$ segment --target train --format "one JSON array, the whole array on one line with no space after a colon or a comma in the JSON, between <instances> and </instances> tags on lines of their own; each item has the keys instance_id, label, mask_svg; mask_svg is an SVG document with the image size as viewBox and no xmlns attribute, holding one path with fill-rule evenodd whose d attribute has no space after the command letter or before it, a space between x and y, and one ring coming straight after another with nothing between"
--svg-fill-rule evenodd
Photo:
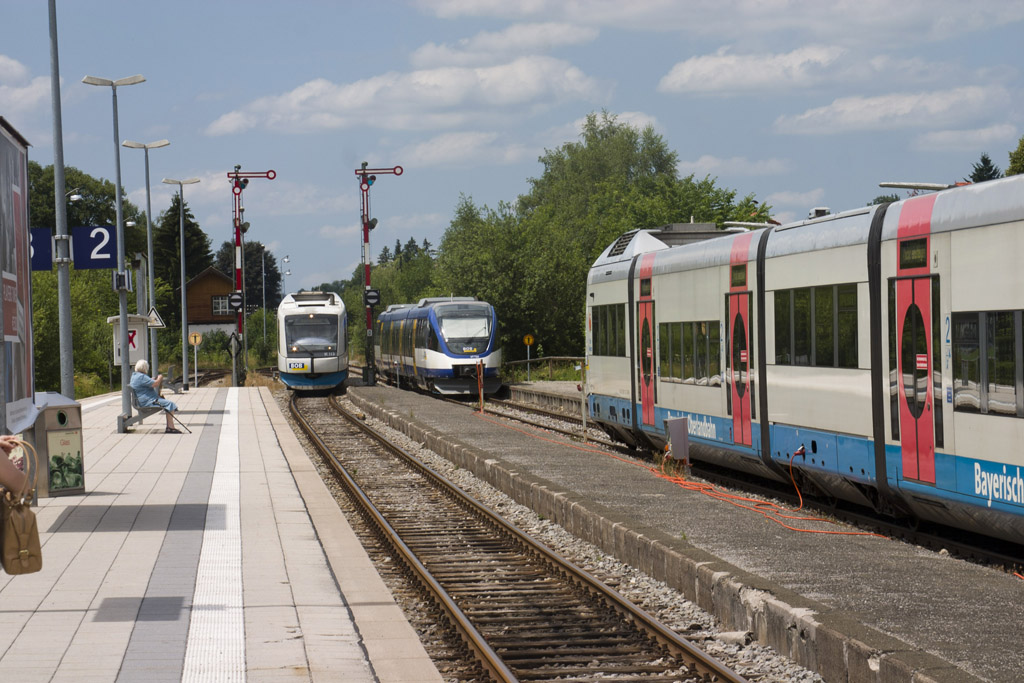
<instances>
[{"instance_id":1,"label":"train","mask_svg":"<svg viewBox=\"0 0 1024 683\"><path fill-rule=\"evenodd\" d=\"M495 393L503 386L499 374L501 363L501 352L497 342L498 319L493 306L474 297L421 298L416 304L392 304L378 316L375 325L375 353L378 371L397 385L408 384L429 392L445 395L477 394L481 387L487 396ZM483 371L482 382L479 377L481 367Z\"/></svg>"},{"instance_id":2,"label":"train","mask_svg":"<svg viewBox=\"0 0 1024 683\"><path fill-rule=\"evenodd\" d=\"M1016 543L1024 543L1024 268L1024 175L919 194L901 200L838 213L814 210L807 220L736 232L686 244L671 245L670 235L640 229L624 233L603 251L588 272L586 304L587 401L590 419L629 445L672 450L672 455L790 484L835 503L845 501L905 520L933 522Z\"/></svg>"},{"instance_id":3,"label":"train","mask_svg":"<svg viewBox=\"0 0 1024 683\"><path fill-rule=\"evenodd\" d=\"M286 295L278 307L278 351L277 366L280 379L288 389L302 391L331 390L343 385L348 376L347 320L346 308L340 295L333 292L305 291Z\"/></svg>"}]
</instances>

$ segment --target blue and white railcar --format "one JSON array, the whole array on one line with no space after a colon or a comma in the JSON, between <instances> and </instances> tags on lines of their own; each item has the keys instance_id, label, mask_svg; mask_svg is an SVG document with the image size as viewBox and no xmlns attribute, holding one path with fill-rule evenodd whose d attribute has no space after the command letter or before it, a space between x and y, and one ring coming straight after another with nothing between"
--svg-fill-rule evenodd
<instances>
[{"instance_id":1,"label":"blue and white railcar","mask_svg":"<svg viewBox=\"0 0 1024 683\"><path fill-rule=\"evenodd\" d=\"M1024 331L1024 175L921 195L891 203L672 248L643 230L624 234L597 259L588 275L587 342L590 417L627 442L662 447L668 440L670 420L686 417L690 457L786 481L791 463L801 485L825 495L1021 543L1024 539Z\"/></svg>"},{"instance_id":2,"label":"blue and white railcar","mask_svg":"<svg viewBox=\"0 0 1024 683\"><path fill-rule=\"evenodd\" d=\"M416 304L391 305L377 318L375 334L375 353L379 371L397 384L408 383L428 391L441 394L475 394L478 390L478 368L483 367L483 389L486 394L492 394L500 389L501 352L497 345L497 317L493 306L470 297L423 298Z\"/></svg>"},{"instance_id":3,"label":"blue and white railcar","mask_svg":"<svg viewBox=\"0 0 1024 683\"><path fill-rule=\"evenodd\" d=\"M332 292L307 291L287 295L280 304L278 310L278 369L281 380L291 390L320 390L331 389L343 384L348 377L347 316L344 304L340 296Z\"/></svg>"}]
</instances>

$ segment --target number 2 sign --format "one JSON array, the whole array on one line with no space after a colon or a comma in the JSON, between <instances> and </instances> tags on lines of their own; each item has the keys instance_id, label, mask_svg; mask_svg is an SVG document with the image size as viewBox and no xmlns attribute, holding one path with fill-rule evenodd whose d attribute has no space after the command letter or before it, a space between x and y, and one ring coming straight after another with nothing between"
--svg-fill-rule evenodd
<instances>
[{"instance_id":1,"label":"number 2 sign","mask_svg":"<svg viewBox=\"0 0 1024 683\"><path fill-rule=\"evenodd\" d=\"M113 226L87 226L72 228L72 255L74 263L76 269L113 269L117 267L115 230Z\"/></svg>"}]
</instances>

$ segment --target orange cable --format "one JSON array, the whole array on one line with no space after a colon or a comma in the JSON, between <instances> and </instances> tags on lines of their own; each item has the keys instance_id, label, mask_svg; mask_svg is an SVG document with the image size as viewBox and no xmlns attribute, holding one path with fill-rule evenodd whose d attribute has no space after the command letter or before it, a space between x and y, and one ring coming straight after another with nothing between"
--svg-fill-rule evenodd
<instances>
[{"instance_id":1,"label":"orange cable","mask_svg":"<svg viewBox=\"0 0 1024 683\"><path fill-rule=\"evenodd\" d=\"M685 490L702 494L733 506L760 514L765 518L789 530L807 533L834 535L886 537L872 532L839 531L827 530L804 529L787 524L783 520L818 522L832 524L837 522L818 517L795 516L787 513L799 512L803 506L803 499L792 473L792 457L790 461L790 476L800 500L800 506L794 510L784 508L774 503L763 501L726 492L709 483L692 482L679 475L671 475L664 471L665 459L661 463L660 471L651 466L624 458L611 453L550 438L490 418L479 412L473 412L477 417L498 426L547 442L609 457L624 463L645 469L657 477L675 484Z\"/></svg>"}]
</instances>

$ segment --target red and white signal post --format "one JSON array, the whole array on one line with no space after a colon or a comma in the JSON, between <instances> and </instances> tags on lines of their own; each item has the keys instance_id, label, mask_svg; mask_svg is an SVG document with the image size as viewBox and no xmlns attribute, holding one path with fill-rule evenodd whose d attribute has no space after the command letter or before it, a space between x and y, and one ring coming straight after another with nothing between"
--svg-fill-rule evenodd
<instances>
[{"instance_id":1,"label":"red and white signal post","mask_svg":"<svg viewBox=\"0 0 1024 683\"><path fill-rule=\"evenodd\" d=\"M233 343L232 348L248 348L244 343L244 304L245 300L244 291L243 268L244 260L242 234L247 231L249 224L243 220L244 208L242 201L242 193L251 178L264 178L272 181L276 176L276 172L272 170L261 172L241 172L241 165L236 165L233 172L228 172L227 176L232 185L233 197L233 217L235 256L235 281L237 297L232 297L231 302L242 301L237 309L237 346ZM237 374L233 371L233 385L237 386ZM235 365L233 352L233 369Z\"/></svg>"},{"instance_id":2,"label":"red and white signal post","mask_svg":"<svg viewBox=\"0 0 1024 683\"><path fill-rule=\"evenodd\" d=\"M371 385L375 384L375 365L373 345L373 308L379 301L379 291L371 289L370 275L371 271L371 258L369 248L369 233L377 225L377 218L370 218L369 190L375 181L378 174L387 174L400 175L404 172L402 166L397 166L390 168L367 168L368 163L364 161L355 173L360 182L361 196L361 219L363 231L364 296L364 304L366 311L366 367L364 373L364 384Z\"/></svg>"}]
</instances>

